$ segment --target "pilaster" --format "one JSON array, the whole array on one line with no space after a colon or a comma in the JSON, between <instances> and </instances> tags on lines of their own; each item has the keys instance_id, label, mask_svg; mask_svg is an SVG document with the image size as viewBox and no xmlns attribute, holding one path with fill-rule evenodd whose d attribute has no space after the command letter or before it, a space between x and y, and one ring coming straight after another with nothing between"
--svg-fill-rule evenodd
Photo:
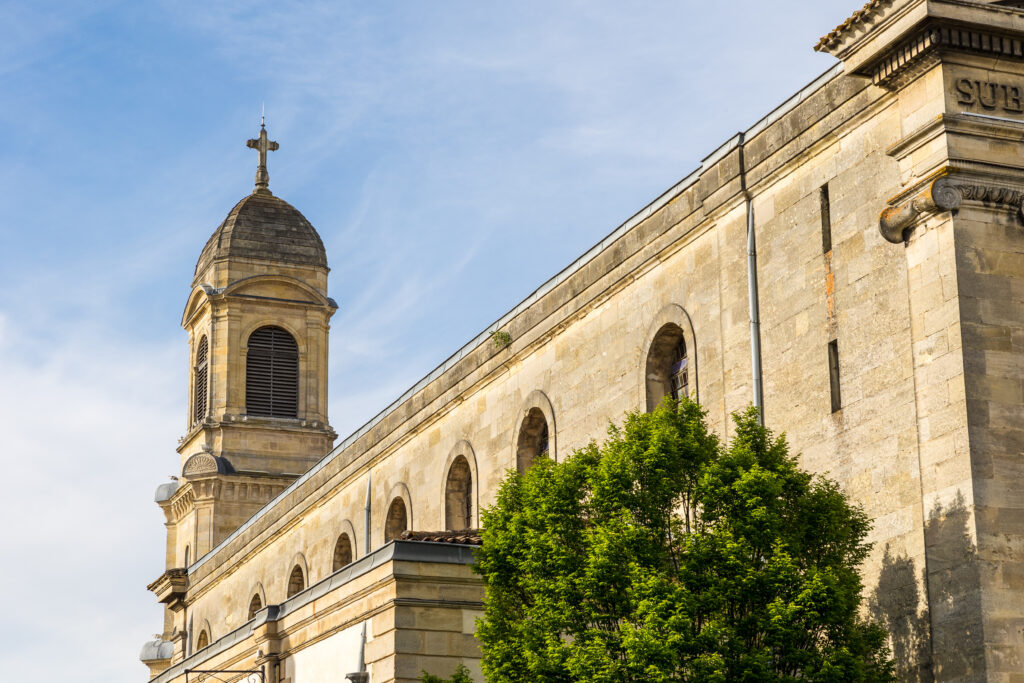
<instances>
[{"instance_id":1,"label":"pilaster","mask_svg":"<svg viewBox=\"0 0 1024 683\"><path fill-rule=\"evenodd\" d=\"M898 162L902 189L881 209L878 228L885 239L904 248L908 281L925 555L924 579L931 630L932 673L937 680L1010 681L1024 669L1024 500L1015 492L1024 474L1020 456L1024 442L1024 213L1024 11L977 0L875 0L819 42L818 48L842 58L845 70L895 94L901 118L901 137L886 151Z\"/></svg>"}]
</instances>

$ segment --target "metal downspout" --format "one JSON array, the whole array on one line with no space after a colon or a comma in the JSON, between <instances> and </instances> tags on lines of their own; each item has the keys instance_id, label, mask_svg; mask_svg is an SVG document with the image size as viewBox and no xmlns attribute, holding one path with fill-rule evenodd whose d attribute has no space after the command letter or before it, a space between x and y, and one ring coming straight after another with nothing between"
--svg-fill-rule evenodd
<instances>
[{"instance_id":1,"label":"metal downspout","mask_svg":"<svg viewBox=\"0 0 1024 683\"><path fill-rule=\"evenodd\" d=\"M752 197L747 185L745 158L745 133L740 132L738 146L740 181L746 207L748 290L750 325L753 397L753 405L758 411L758 423L764 425L764 419L761 343L759 311L759 294L757 272L757 260L754 211Z\"/></svg>"},{"instance_id":2,"label":"metal downspout","mask_svg":"<svg viewBox=\"0 0 1024 683\"><path fill-rule=\"evenodd\" d=\"M357 671L346 674L345 678L352 683L369 683L369 674L366 669L365 660L365 652L367 636L367 621L363 620L360 641L358 652ZM371 486L372 478L368 472L364 512L364 556L370 554L371 550Z\"/></svg>"},{"instance_id":3,"label":"metal downspout","mask_svg":"<svg viewBox=\"0 0 1024 683\"><path fill-rule=\"evenodd\" d=\"M368 555L371 551L371 476L368 474L364 507L364 555Z\"/></svg>"}]
</instances>

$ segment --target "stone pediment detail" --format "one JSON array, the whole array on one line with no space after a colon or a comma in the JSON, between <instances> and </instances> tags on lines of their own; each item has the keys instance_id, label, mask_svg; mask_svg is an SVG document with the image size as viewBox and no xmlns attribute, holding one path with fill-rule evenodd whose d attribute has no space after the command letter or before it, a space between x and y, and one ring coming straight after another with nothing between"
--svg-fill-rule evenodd
<instances>
[{"instance_id":1,"label":"stone pediment detail","mask_svg":"<svg viewBox=\"0 0 1024 683\"><path fill-rule=\"evenodd\" d=\"M1013 210L1019 218L1024 218L1024 190L999 186L964 177L944 175L929 182L908 198L906 192L892 205L881 213L879 221L880 232L886 240L895 243L903 242L909 230L928 217L935 214L959 209L964 202L976 203Z\"/></svg>"}]
</instances>

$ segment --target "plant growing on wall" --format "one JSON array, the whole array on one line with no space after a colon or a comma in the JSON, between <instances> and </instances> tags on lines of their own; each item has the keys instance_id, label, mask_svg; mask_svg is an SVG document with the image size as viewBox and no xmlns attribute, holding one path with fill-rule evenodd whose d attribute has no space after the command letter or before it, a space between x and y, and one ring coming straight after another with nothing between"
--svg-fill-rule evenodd
<instances>
[{"instance_id":1,"label":"plant growing on wall","mask_svg":"<svg viewBox=\"0 0 1024 683\"><path fill-rule=\"evenodd\" d=\"M502 349L508 347L512 341L511 335L507 331L501 330L494 330L490 336L496 349Z\"/></svg>"},{"instance_id":2,"label":"plant growing on wall","mask_svg":"<svg viewBox=\"0 0 1024 683\"><path fill-rule=\"evenodd\" d=\"M483 511L483 544L475 566L486 582L485 616L477 623L485 677L491 683L552 681L890 681L895 679L883 629L859 617L862 587L858 569L870 546L864 541L871 525L861 509L849 503L833 481L801 470L783 438L758 425L756 410L734 415L735 437L724 445L710 432L701 406L685 399L677 403L667 400L651 414L631 412L621 427L610 426L608 440L577 450L562 463L541 457L523 474L510 473L501 486L494 506Z\"/></svg>"}]
</instances>

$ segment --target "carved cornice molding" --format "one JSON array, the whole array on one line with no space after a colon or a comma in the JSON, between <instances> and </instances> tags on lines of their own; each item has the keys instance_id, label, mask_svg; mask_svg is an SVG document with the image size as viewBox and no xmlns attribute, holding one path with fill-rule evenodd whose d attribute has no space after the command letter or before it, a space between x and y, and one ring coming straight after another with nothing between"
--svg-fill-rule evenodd
<instances>
[{"instance_id":1,"label":"carved cornice molding","mask_svg":"<svg viewBox=\"0 0 1024 683\"><path fill-rule=\"evenodd\" d=\"M927 183L922 190L884 210L880 216L879 223L880 231L884 238L893 243L902 243L908 231L923 220L935 214L959 209L964 202L976 203L1015 210L1018 216L1024 218L1024 191L985 183L974 179L943 175Z\"/></svg>"},{"instance_id":2,"label":"carved cornice molding","mask_svg":"<svg viewBox=\"0 0 1024 683\"><path fill-rule=\"evenodd\" d=\"M922 30L899 44L874 63L865 74L871 76L873 83L892 91L898 90L939 61L943 50L965 51L1024 61L1024 39L1002 35L993 31L947 26L933 26Z\"/></svg>"}]
</instances>

